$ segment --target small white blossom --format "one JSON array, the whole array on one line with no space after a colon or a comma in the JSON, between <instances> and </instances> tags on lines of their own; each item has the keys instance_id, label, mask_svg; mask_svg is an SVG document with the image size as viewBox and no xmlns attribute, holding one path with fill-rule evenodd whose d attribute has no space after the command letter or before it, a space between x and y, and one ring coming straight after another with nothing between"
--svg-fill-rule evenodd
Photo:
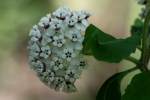
<instances>
[{"instance_id":1,"label":"small white blossom","mask_svg":"<svg viewBox=\"0 0 150 100\"><path fill-rule=\"evenodd\" d=\"M38 60L34 57L30 56L29 55L29 59L28 60L31 65Z\"/></svg>"},{"instance_id":2,"label":"small white blossom","mask_svg":"<svg viewBox=\"0 0 150 100\"><path fill-rule=\"evenodd\" d=\"M47 16L42 18L41 19L38 25L41 27L45 28L45 29L49 28L49 18Z\"/></svg>"},{"instance_id":3,"label":"small white blossom","mask_svg":"<svg viewBox=\"0 0 150 100\"><path fill-rule=\"evenodd\" d=\"M72 58L75 57L75 53L74 53L73 49L69 48L65 48L67 49L64 49L62 56L62 58L66 59L67 61L71 61Z\"/></svg>"},{"instance_id":4,"label":"small white blossom","mask_svg":"<svg viewBox=\"0 0 150 100\"><path fill-rule=\"evenodd\" d=\"M80 68L81 67L85 67L86 66L86 62L83 60L82 59L79 63Z\"/></svg>"},{"instance_id":5,"label":"small white blossom","mask_svg":"<svg viewBox=\"0 0 150 100\"><path fill-rule=\"evenodd\" d=\"M64 84L64 79L61 77L55 77L55 78L51 85L51 88L53 88L57 91L58 91L63 88Z\"/></svg>"},{"instance_id":6,"label":"small white blossom","mask_svg":"<svg viewBox=\"0 0 150 100\"><path fill-rule=\"evenodd\" d=\"M59 32L61 32L61 31L63 27L62 21L58 19L55 18L51 20L50 25L50 29L48 31L52 34Z\"/></svg>"},{"instance_id":7,"label":"small white blossom","mask_svg":"<svg viewBox=\"0 0 150 100\"><path fill-rule=\"evenodd\" d=\"M86 12L82 11L78 12L76 12L78 23L77 21L76 28L82 31L85 31L89 24L87 19L85 18L88 16L89 16Z\"/></svg>"},{"instance_id":8,"label":"small white blossom","mask_svg":"<svg viewBox=\"0 0 150 100\"><path fill-rule=\"evenodd\" d=\"M41 47L41 51L40 56L46 58L48 58L50 56L51 52L50 47L48 46L43 46L45 47Z\"/></svg>"},{"instance_id":9,"label":"small white blossom","mask_svg":"<svg viewBox=\"0 0 150 100\"><path fill-rule=\"evenodd\" d=\"M48 86L49 85L54 81L55 77L55 73L50 70L46 70L48 71L42 73L41 78L42 81L47 81Z\"/></svg>"},{"instance_id":10,"label":"small white blossom","mask_svg":"<svg viewBox=\"0 0 150 100\"><path fill-rule=\"evenodd\" d=\"M35 42L39 40L41 38L41 34L39 30L37 25L33 26L33 29L30 31L29 36L31 37L31 41L35 41Z\"/></svg>"},{"instance_id":11,"label":"small white blossom","mask_svg":"<svg viewBox=\"0 0 150 100\"><path fill-rule=\"evenodd\" d=\"M63 8L60 8L54 12L53 11L53 16L55 16L59 19L61 20L65 20L67 16L70 16L71 14L71 10L70 9L66 7L61 7Z\"/></svg>"},{"instance_id":12,"label":"small white blossom","mask_svg":"<svg viewBox=\"0 0 150 100\"><path fill-rule=\"evenodd\" d=\"M55 73L50 71L49 73L48 71L48 76L47 74L48 80L49 82L53 82L55 78Z\"/></svg>"},{"instance_id":13,"label":"small white blossom","mask_svg":"<svg viewBox=\"0 0 150 100\"><path fill-rule=\"evenodd\" d=\"M51 65L55 71L63 68L64 67L63 64L63 60L57 57L54 57L51 62Z\"/></svg>"},{"instance_id":14,"label":"small white blossom","mask_svg":"<svg viewBox=\"0 0 150 100\"><path fill-rule=\"evenodd\" d=\"M37 73L39 73L43 72L44 68L44 66L42 62L38 60L34 60L36 61L31 62L32 67L35 71L36 70Z\"/></svg>"},{"instance_id":15,"label":"small white blossom","mask_svg":"<svg viewBox=\"0 0 150 100\"><path fill-rule=\"evenodd\" d=\"M87 66L87 62L82 58L78 61L77 66L79 66L79 70L85 69Z\"/></svg>"},{"instance_id":16,"label":"small white blossom","mask_svg":"<svg viewBox=\"0 0 150 100\"><path fill-rule=\"evenodd\" d=\"M36 57L39 56L40 50L40 48L37 43L34 43L29 47L30 51L30 56Z\"/></svg>"},{"instance_id":17,"label":"small white blossom","mask_svg":"<svg viewBox=\"0 0 150 100\"><path fill-rule=\"evenodd\" d=\"M69 28L73 28L77 22L78 20L77 16L75 15L77 14L74 14L71 16L66 17L66 21L67 25Z\"/></svg>"},{"instance_id":18,"label":"small white blossom","mask_svg":"<svg viewBox=\"0 0 150 100\"><path fill-rule=\"evenodd\" d=\"M42 46L44 46L48 44L49 42L48 43L48 38L45 34L42 38L41 43Z\"/></svg>"},{"instance_id":19,"label":"small white blossom","mask_svg":"<svg viewBox=\"0 0 150 100\"><path fill-rule=\"evenodd\" d=\"M45 35L47 36L47 41L49 42L53 42L54 40L54 35L49 34Z\"/></svg>"},{"instance_id":20,"label":"small white blossom","mask_svg":"<svg viewBox=\"0 0 150 100\"><path fill-rule=\"evenodd\" d=\"M54 36L54 40L53 45L58 47L62 47L65 42L64 36L62 35L58 35L60 36Z\"/></svg>"},{"instance_id":21,"label":"small white blossom","mask_svg":"<svg viewBox=\"0 0 150 100\"><path fill-rule=\"evenodd\" d=\"M74 83L76 79L80 78L79 77L78 73L74 70L70 70L70 69L66 71L65 80L70 81L68 82Z\"/></svg>"},{"instance_id":22,"label":"small white blossom","mask_svg":"<svg viewBox=\"0 0 150 100\"><path fill-rule=\"evenodd\" d=\"M47 45L52 42L54 41L54 35L50 33L46 32L43 36L41 43L41 44L45 46L46 45Z\"/></svg>"},{"instance_id":23,"label":"small white blossom","mask_svg":"<svg viewBox=\"0 0 150 100\"><path fill-rule=\"evenodd\" d=\"M78 41L81 42L83 41L83 37L81 35L80 31L71 31L67 34L66 35L71 41L76 42Z\"/></svg>"}]
</instances>

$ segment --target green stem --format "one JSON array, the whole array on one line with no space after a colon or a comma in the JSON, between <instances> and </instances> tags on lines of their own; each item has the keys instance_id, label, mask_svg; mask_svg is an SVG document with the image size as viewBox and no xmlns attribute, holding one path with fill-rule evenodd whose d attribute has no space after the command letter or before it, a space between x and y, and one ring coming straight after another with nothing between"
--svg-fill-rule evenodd
<instances>
[{"instance_id":1,"label":"green stem","mask_svg":"<svg viewBox=\"0 0 150 100\"><path fill-rule=\"evenodd\" d=\"M150 58L150 54L148 53L150 53L149 49L150 51L149 43L150 45L149 41L150 37L149 39L149 30L150 16L150 12L149 7L148 9L148 13L145 19L144 26L143 34L142 41L142 54L140 62L141 64L139 65L145 69L145 71L148 71L148 67L147 69L149 58ZM148 8L150 4L150 1L149 1L147 6Z\"/></svg>"},{"instance_id":2,"label":"green stem","mask_svg":"<svg viewBox=\"0 0 150 100\"><path fill-rule=\"evenodd\" d=\"M142 50L141 46L139 46L136 48L140 51L142 51Z\"/></svg>"},{"instance_id":3,"label":"green stem","mask_svg":"<svg viewBox=\"0 0 150 100\"><path fill-rule=\"evenodd\" d=\"M125 59L129 61L130 61L137 65L138 63L139 65L139 61L135 58L131 56Z\"/></svg>"}]
</instances>

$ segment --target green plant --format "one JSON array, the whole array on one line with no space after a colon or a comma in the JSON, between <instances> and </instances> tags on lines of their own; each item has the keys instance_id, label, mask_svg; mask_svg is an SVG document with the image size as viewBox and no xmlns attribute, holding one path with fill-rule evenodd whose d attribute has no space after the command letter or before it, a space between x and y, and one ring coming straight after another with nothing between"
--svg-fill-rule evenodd
<instances>
[{"instance_id":1,"label":"green plant","mask_svg":"<svg viewBox=\"0 0 150 100\"><path fill-rule=\"evenodd\" d=\"M104 32L95 26L93 24L89 25L87 19L91 15L84 11L72 11L68 8L64 7L57 10L51 14L49 14L41 19L37 26L36 24L30 32L29 48L29 61L33 70L34 70L42 81L51 88L58 91L72 92L76 91L75 82L79 77L86 64L83 59L83 55L89 55L94 56L97 60L104 61L111 63L118 63L124 59L134 63L135 65L134 67L126 71L120 72L114 75L105 82L102 87L98 91L96 99L99 100L150 100L150 79L149 77L150 73L148 68L148 64L150 59L150 15L150 0L139 0L139 4L145 5L145 9L143 11L140 15L140 18L136 19L134 24L131 29L131 36L125 39L118 39ZM139 74L135 75L131 82L126 89L125 94L122 95L120 90L121 84L122 79L127 75L132 72L139 69L141 71ZM135 52L137 48L141 53L141 59L136 59L130 55ZM84 38L81 34L82 31L83 33L86 29L85 36ZM83 44L83 49L81 48Z\"/></svg>"},{"instance_id":2,"label":"green plant","mask_svg":"<svg viewBox=\"0 0 150 100\"><path fill-rule=\"evenodd\" d=\"M139 4L145 5L145 9L143 11L140 15L140 18L137 18L131 30L131 36L125 39L117 39L112 36L108 35L110 34L105 33L95 26L91 24L87 29L86 31L85 38L83 43L84 47L83 50L83 54L87 55L91 55L95 57L98 60L104 61L112 63L118 63L124 59L128 60L134 63L135 67L126 71L118 73L114 75L106 81L103 85L99 90L97 94L96 100L150 100L150 85L149 87L150 81L150 73L148 69L148 65L150 58L150 7L150 0L139 0ZM127 75L137 69L138 69L142 70L140 74L135 75L131 82L128 86L125 91L125 94L121 95L120 87L122 79ZM135 52L136 49L139 49L141 52L141 58L137 59L131 56L130 55Z\"/></svg>"}]
</instances>

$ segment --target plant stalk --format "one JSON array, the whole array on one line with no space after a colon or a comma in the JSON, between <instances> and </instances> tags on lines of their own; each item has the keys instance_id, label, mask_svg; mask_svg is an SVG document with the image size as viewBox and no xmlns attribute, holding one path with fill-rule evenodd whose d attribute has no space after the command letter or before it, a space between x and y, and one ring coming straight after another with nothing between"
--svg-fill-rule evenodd
<instances>
[{"instance_id":1,"label":"plant stalk","mask_svg":"<svg viewBox=\"0 0 150 100\"><path fill-rule=\"evenodd\" d=\"M142 41L142 55L140 60L140 64L137 66L141 67L140 66L144 68L141 68L145 70L143 71L148 71L148 68L147 68L150 57L150 35L149 31L150 19L150 8L149 10L150 6L150 0L149 0L147 5L148 13L145 19L144 24L143 34Z\"/></svg>"},{"instance_id":2,"label":"plant stalk","mask_svg":"<svg viewBox=\"0 0 150 100\"><path fill-rule=\"evenodd\" d=\"M139 61L135 58L131 56L130 56L127 58L125 59L132 62L136 65L140 64L139 63Z\"/></svg>"}]
</instances>

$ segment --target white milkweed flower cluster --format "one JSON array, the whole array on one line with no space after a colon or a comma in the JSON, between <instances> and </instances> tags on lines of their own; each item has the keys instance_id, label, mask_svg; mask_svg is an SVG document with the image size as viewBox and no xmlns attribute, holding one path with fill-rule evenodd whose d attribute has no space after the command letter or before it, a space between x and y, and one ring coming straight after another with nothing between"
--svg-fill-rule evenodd
<instances>
[{"instance_id":1,"label":"white milkweed flower cluster","mask_svg":"<svg viewBox=\"0 0 150 100\"><path fill-rule=\"evenodd\" d=\"M82 47L82 43L84 39L84 37L81 33L85 31L89 24L88 23L88 19L90 15L90 14L84 11L72 11L68 8L67 7L63 7L56 10L56 11L51 14L46 15L45 17L41 18L40 22L36 25L34 25L29 34L30 39L29 42L28 46L29 56L29 62L32 68L37 74L41 80L42 81L51 88L56 90L59 91L72 92L76 91L75 81L78 79L82 71L85 67L86 63L81 53Z\"/></svg>"}]
</instances>

